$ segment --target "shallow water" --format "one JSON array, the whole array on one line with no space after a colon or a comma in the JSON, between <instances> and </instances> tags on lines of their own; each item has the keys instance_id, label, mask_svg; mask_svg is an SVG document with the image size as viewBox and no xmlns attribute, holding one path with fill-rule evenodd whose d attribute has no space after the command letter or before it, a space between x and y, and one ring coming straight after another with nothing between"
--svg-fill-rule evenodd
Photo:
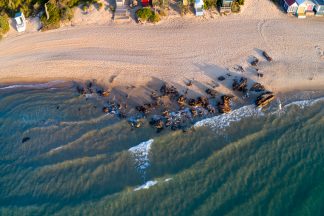
<instances>
[{"instance_id":1,"label":"shallow water","mask_svg":"<svg viewBox=\"0 0 324 216\"><path fill-rule=\"evenodd\" d=\"M231 113L199 121L186 132L166 130L158 133L146 124L141 129L132 129L125 119L121 120L113 116L102 113L103 101L93 96L86 99L75 92L74 85L69 83L62 86L18 86L0 89L0 215L45 215L49 214L68 215L74 214L97 215L323 215L324 191L324 99L308 100L283 104L282 109L257 110L251 105L240 108Z\"/></svg>"}]
</instances>

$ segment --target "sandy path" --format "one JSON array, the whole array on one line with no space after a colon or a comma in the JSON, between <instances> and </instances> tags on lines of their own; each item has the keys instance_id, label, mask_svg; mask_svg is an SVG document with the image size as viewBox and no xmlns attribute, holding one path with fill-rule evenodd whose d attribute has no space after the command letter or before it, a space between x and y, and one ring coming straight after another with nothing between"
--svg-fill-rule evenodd
<instances>
[{"instance_id":1,"label":"sandy path","mask_svg":"<svg viewBox=\"0 0 324 216\"><path fill-rule=\"evenodd\" d=\"M291 90L297 88L313 89L324 88L324 59L319 56L324 49L324 19L318 18L311 18L302 20L282 14L273 4L266 0L260 0L256 1L248 0L241 14L203 21L192 18L187 19L179 18L171 19L158 25L139 25L129 24L113 25L115 24L70 27L43 33L36 32L6 39L0 43L0 82L13 82L61 79L76 79L80 80L95 79L106 84L112 75L117 75L114 85L141 84L150 81L152 77L164 80L182 84L184 80L194 78L200 82L205 83L218 76L227 73L226 68L232 68L236 63L248 68L248 56L254 55L261 59L260 71L265 74L261 81L276 91ZM261 57L259 49L266 50L274 59L274 63L268 63ZM255 72L247 68L246 76L256 81Z\"/></svg>"}]
</instances>

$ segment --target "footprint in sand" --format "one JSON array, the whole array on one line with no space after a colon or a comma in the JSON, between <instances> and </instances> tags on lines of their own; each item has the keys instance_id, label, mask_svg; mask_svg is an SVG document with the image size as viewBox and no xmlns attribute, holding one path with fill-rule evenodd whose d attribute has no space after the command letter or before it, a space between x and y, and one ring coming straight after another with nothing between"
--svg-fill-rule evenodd
<instances>
[{"instance_id":1,"label":"footprint in sand","mask_svg":"<svg viewBox=\"0 0 324 216\"><path fill-rule=\"evenodd\" d=\"M317 45L316 44L315 49L317 53L320 58L320 59L324 60L324 49L323 51L319 45Z\"/></svg>"}]
</instances>

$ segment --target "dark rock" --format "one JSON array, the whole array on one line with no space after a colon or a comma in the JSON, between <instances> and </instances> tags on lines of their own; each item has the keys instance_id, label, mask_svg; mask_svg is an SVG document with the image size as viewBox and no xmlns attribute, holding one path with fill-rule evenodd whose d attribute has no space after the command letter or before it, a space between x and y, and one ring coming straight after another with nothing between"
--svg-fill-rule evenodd
<instances>
[{"instance_id":1,"label":"dark rock","mask_svg":"<svg viewBox=\"0 0 324 216\"><path fill-rule=\"evenodd\" d=\"M192 81L190 79L186 84L186 86L192 86Z\"/></svg>"},{"instance_id":2,"label":"dark rock","mask_svg":"<svg viewBox=\"0 0 324 216\"><path fill-rule=\"evenodd\" d=\"M77 86L77 92L82 95L85 95L86 94L86 90L82 87L81 86Z\"/></svg>"},{"instance_id":3,"label":"dark rock","mask_svg":"<svg viewBox=\"0 0 324 216\"><path fill-rule=\"evenodd\" d=\"M247 91L247 78L241 77L239 81L235 79L232 86L233 88L233 90L245 92Z\"/></svg>"},{"instance_id":4,"label":"dark rock","mask_svg":"<svg viewBox=\"0 0 324 216\"><path fill-rule=\"evenodd\" d=\"M208 89L205 90L205 92L213 98L217 95L217 91L213 89L208 88Z\"/></svg>"},{"instance_id":5,"label":"dark rock","mask_svg":"<svg viewBox=\"0 0 324 216\"><path fill-rule=\"evenodd\" d=\"M177 99L179 97L179 93L175 87L173 86L168 86L167 84L163 84L161 88L160 89L161 94L164 96L170 96L172 100L173 99Z\"/></svg>"},{"instance_id":6,"label":"dark rock","mask_svg":"<svg viewBox=\"0 0 324 216\"><path fill-rule=\"evenodd\" d=\"M106 90L107 91L103 91L102 94L103 97L108 97L110 95L110 91Z\"/></svg>"},{"instance_id":7,"label":"dark rock","mask_svg":"<svg viewBox=\"0 0 324 216\"><path fill-rule=\"evenodd\" d=\"M193 117L196 117L198 114L197 110L193 108L191 108L190 111Z\"/></svg>"},{"instance_id":8,"label":"dark rock","mask_svg":"<svg viewBox=\"0 0 324 216\"><path fill-rule=\"evenodd\" d=\"M257 66L257 65L259 61L259 59L254 56L252 56L251 66L252 65L253 66Z\"/></svg>"},{"instance_id":9,"label":"dark rock","mask_svg":"<svg viewBox=\"0 0 324 216\"><path fill-rule=\"evenodd\" d=\"M261 78L265 75L263 73L259 73L258 71L257 76Z\"/></svg>"},{"instance_id":10,"label":"dark rock","mask_svg":"<svg viewBox=\"0 0 324 216\"><path fill-rule=\"evenodd\" d=\"M267 61L271 62L272 60L272 58L266 53L268 52L263 51L262 53L264 57L265 57Z\"/></svg>"},{"instance_id":11,"label":"dark rock","mask_svg":"<svg viewBox=\"0 0 324 216\"><path fill-rule=\"evenodd\" d=\"M256 102L255 102L257 107L261 108L267 105L275 98L274 94L270 92L265 92L267 93L264 93L257 97Z\"/></svg>"},{"instance_id":12,"label":"dark rock","mask_svg":"<svg viewBox=\"0 0 324 216\"><path fill-rule=\"evenodd\" d=\"M200 98L199 96L196 102L196 106L200 106L206 108L209 104L209 102L207 98L202 96Z\"/></svg>"},{"instance_id":13,"label":"dark rock","mask_svg":"<svg viewBox=\"0 0 324 216\"><path fill-rule=\"evenodd\" d=\"M231 98L230 96L224 95L221 98L222 102L218 103L218 109L220 113L227 113L231 112L230 102Z\"/></svg>"},{"instance_id":14,"label":"dark rock","mask_svg":"<svg viewBox=\"0 0 324 216\"><path fill-rule=\"evenodd\" d=\"M255 82L257 83L254 83L252 87L251 86L250 91L261 92L259 91L264 91L265 89L265 88L262 84Z\"/></svg>"},{"instance_id":15,"label":"dark rock","mask_svg":"<svg viewBox=\"0 0 324 216\"><path fill-rule=\"evenodd\" d=\"M188 104L191 106L196 106L197 103L195 99L189 99Z\"/></svg>"},{"instance_id":16,"label":"dark rock","mask_svg":"<svg viewBox=\"0 0 324 216\"><path fill-rule=\"evenodd\" d=\"M212 105L208 105L206 108L209 113L215 113L216 111L214 107Z\"/></svg>"},{"instance_id":17,"label":"dark rock","mask_svg":"<svg viewBox=\"0 0 324 216\"><path fill-rule=\"evenodd\" d=\"M30 140L30 137L23 137L22 142L23 143L24 143Z\"/></svg>"},{"instance_id":18,"label":"dark rock","mask_svg":"<svg viewBox=\"0 0 324 216\"><path fill-rule=\"evenodd\" d=\"M102 111L105 113L108 113L109 111L108 107L103 107Z\"/></svg>"},{"instance_id":19,"label":"dark rock","mask_svg":"<svg viewBox=\"0 0 324 216\"><path fill-rule=\"evenodd\" d=\"M186 98L182 95L181 94L177 100L178 104L181 106L183 106L185 104L186 100Z\"/></svg>"},{"instance_id":20,"label":"dark rock","mask_svg":"<svg viewBox=\"0 0 324 216\"><path fill-rule=\"evenodd\" d=\"M239 72L244 73L245 72L244 68L240 65L236 65L234 68L234 70L238 71Z\"/></svg>"},{"instance_id":21,"label":"dark rock","mask_svg":"<svg viewBox=\"0 0 324 216\"><path fill-rule=\"evenodd\" d=\"M219 76L218 79L220 81L224 81L226 78L223 76ZM228 74L228 76L229 76L229 75Z\"/></svg>"}]
</instances>

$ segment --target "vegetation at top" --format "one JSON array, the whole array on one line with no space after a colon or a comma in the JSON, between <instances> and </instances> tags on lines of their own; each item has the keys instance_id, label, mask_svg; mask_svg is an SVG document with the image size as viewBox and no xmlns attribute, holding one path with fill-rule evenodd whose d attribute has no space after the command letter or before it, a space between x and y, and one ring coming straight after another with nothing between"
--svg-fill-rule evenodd
<instances>
[{"instance_id":1,"label":"vegetation at top","mask_svg":"<svg viewBox=\"0 0 324 216\"><path fill-rule=\"evenodd\" d=\"M145 22L150 21L148 22L156 23L160 21L160 16L156 11L152 11L150 8L146 7L142 8L136 11L136 14L138 18L141 22Z\"/></svg>"},{"instance_id":2,"label":"vegetation at top","mask_svg":"<svg viewBox=\"0 0 324 216\"><path fill-rule=\"evenodd\" d=\"M8 16L5 14L0 14L0 40L4 34L5 34L9 31L9 27Z\"/></svg>"},{"instance_id":3,"label":"vegetation at top","mask_svg":"<svg viewBox=\"0 0 324 216\"><path fill-rule=\"evenodd\" d=\"M73 17L73 8L79 5L83 5L83 8L88 8L92 4L97 4L98 8L102 7L102 3L98 2L98 0L0 0L0 12L5 13L9 16L12 17L19 11L23 12L26 17L32 16L36 15L43 11L41 19L44 29L45 30L56 28L60 27L60 21L71 20ZM45 12L47 7L47 13Z\"/></svg>"}]
</instances>

